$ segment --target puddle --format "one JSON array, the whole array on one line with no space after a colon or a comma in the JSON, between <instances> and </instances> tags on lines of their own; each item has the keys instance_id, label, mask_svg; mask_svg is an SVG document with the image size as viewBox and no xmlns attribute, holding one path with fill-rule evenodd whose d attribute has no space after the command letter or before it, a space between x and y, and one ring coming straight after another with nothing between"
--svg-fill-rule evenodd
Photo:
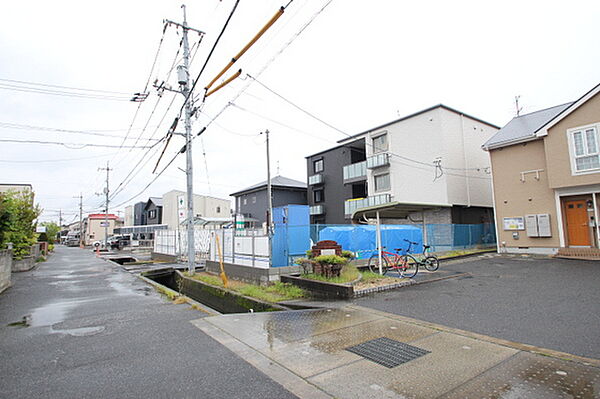
<instances>
[{"instance_id":1,"label":"puddle","mask_svg":"<svg viewBox=\"0 0 600 399\"><path fill-rule=\"evenodd\" d=\"M98 326L96 327L87 327L71 329L57 330L51 328L51 333L57 333L66 334L77 337L80 337L96 335L105 330L105 326Z\"/></svg>"}]
</instances>

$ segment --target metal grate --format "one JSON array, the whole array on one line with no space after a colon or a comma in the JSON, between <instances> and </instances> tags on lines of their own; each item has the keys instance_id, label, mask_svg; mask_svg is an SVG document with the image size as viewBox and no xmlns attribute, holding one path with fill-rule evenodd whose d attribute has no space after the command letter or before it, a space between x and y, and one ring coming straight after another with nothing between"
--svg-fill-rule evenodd
<instances>
[{"instance_id":1,"label":"metal grate","mask_svg":"<svg viewBox=\"0 0 600 399\"><path fill-rule=\"evenodd\" d=\"M388 368L392 368L422 356L430 352L426 350L404 343L384 337L380 337L345 349L349 351Z\"/></svg>"}]
</instances>

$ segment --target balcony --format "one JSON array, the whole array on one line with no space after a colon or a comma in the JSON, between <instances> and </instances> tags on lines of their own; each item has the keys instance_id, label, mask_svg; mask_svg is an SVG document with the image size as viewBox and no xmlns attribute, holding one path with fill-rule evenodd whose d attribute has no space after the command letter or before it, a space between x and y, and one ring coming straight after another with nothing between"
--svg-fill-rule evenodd
<instances>
[{"instance_id":1,"label":"balcony","mask_svg":"<svg viewBox=\"0 0 600 399\"><path fill-rule=\"evenodd\" d=\"M322 205L318 205L314 206L310 206L309 211L309 213L311 216L316 215L322 215L325 213L324 206Z\"/></svg>"},{"instance_id":2,"label":"balcony","mask_svg":"<svg viewBox=\"0 0 600 399\"><path fill-rule=\"evenodd\" d=\"M390 164L389 155L388 153L379 153L381 154L374 155L366 159L366 166L368 169L372 169L380 167L387 166Z\"/></svg>"},{"instance_id":3,"label":"balcony","mask_svg":"<svg viewBox=\"0 0 600 399\"><path fill-rule=\"evenodd\" d=\"M314 174L316 175L309 176L308 181L309 185L313 185L320 184L324 182L324 179L323 174Z\"/></svg>"},{"instance_id":4,"label":"balcony","mask_svg":"<svg viewBox=\"0 0 600 399\"><path fill-rule=\"evenodd\" d=\"M355 181L366 180L367 172L366 174L367 166L367 162L365 161L360 162L349 165L343 167L343 179L344 183L353 182Z\"/></svg>"},{"instance_id":5,"label":"balcony","mask_svg":"<svg viewBox=\"0 0 600 399\"><path fill-rule=\"evenodd\" d=\"M366 198L358 199L354 199L346 200L344 205L345 211L345 216L351 216L355 211L359 209L387 203L391 202L391 194L379 194L381 195L370 196Z\"/></svg>"}]
</instances>

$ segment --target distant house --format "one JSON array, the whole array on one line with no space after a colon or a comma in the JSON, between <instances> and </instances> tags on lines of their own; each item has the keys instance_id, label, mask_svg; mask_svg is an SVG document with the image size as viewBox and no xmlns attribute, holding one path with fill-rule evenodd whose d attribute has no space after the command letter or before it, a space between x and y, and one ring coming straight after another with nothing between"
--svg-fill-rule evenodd
<instances>
[{"instance_id":1,"label":"distant house","mask_svg":"<svg viewBox=\"0 0 600 399\"><path fill-rule=\"evenodd\" d=\"M20 192L32 192L32 185L30 184L20 184L4 183L0 183L0 193L9 192L7 191Z\"/></svg>"},{"instance_id":2,"label":"distant house","mask_svg":"<svg viewBox=\"0 0 600 399\"><path fill-rule=\"evenodd\" d=\"M550 254L559 252L567 256L581 253L600 258L600 227L598 221L600 217L600 84L575 101L515 117L482 147L490 153L492 169L499 251Z\"/></svg>"},{"instance_id":3,"label":"distant house","mask_svg":"<svg viewBox=\"0 0 600 399\"><path fill-rule=\"evenodd\" d=\"M123 225L123 221L113 214L91 214L86 218L84 227L85 235L84 239L85 241L85 245L90 245L97 241L103 241L106 237L104 223L107 218L108 222L108 228L107 232L109 237L113 234L115 228L119 228Z\"/></svg>"},{"instance_id":4,"label":"distant house","mask_svg":"<svg viewBox=\"0 0 600 399\"><path fill-rule=\"evenodd\" d=\"M236 215L243 217L247 221L252 222L259 226L266 221L268 205L267 194L267 180L246 188L231 194L235 199L235 203ZM272 193L272 203L273 207L279 207L292 204L303 205L307 205L307 187L306 183L281 176L276 176L271 179Z\"/></svg>"},{"instance_id":5,"label":"distant house","mask_svg":"<svg viewBox=\"0 0 600 399\"><path fill-rule=\"evenodd\" d=\"M145 206L144 207L144 212L146 219L146 225L162 224L163 201L161 197L150 197Z\"/></svg>"},{"instance_id":6,"label":"distant house","mask_svg":"<svg viewBox=\"0 0 600 399\"><path fill-rule=\"evenodd\" d=\"M162 224L167 224L169 229L177 229L181 228L181 223L185 221L187 217L187 204L186 195L185 191L173 190L162 195ZM194 217L219 218L230 218L231 214L231 204L230 200L210 196L194 194L194 202L193 207Z\"/></svg>"},{"instance_id":7,"label":"distant house","mask_svg":"<svg viewBox=\"0 0 600 399\"><path fill-rule=\"evenodd\" d=\"M146 225L147 223L146 213L145 210L146 202L139 202L133 205L133 225Z\"/></svg>"}]
</instances>

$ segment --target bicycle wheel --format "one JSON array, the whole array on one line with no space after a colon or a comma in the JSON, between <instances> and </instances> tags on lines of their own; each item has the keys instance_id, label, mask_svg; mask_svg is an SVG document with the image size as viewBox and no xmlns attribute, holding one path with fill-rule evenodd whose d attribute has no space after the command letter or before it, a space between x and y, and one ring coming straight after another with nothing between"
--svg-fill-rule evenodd
<instances>
[{"instance_id":1,"label":"bicycle wheel","mask_svg":"<svg viewBox=\"0 0 600 399\"><path fill-rule=\"evenodd\" d=\"M418 271L419 262L411 255L407 254L402 256L402 262L400 272L401 277L405 277L410 278L414 277Z\"/></svg>"},{"instance_id":2,"label":"bicycle wheel","mask_svg":"<svg viewBox=\"0 0 600 399\"><path fill-rule=\"evenodd\" d=\"M379 274L379 261L378 263L379 258L378 254L374 254L376 255L372 255L369 259L368 265L369 269L371 272ZM387 272L389 268L389 264L388 260L384 255L382 258L382 273L384 276Z\"/></svg>"},{"instance_id":3,"label":"bicycle wheel","mask_svg":"<svg viewBox=\"0 0 600 399\"><path fill-rule=\"evenodd\" d=\"M439 261L437 257L435 256L428 256L424 259L423 264L428 271L436 271L439 267Z\"/></svg>"}]
</instances>

